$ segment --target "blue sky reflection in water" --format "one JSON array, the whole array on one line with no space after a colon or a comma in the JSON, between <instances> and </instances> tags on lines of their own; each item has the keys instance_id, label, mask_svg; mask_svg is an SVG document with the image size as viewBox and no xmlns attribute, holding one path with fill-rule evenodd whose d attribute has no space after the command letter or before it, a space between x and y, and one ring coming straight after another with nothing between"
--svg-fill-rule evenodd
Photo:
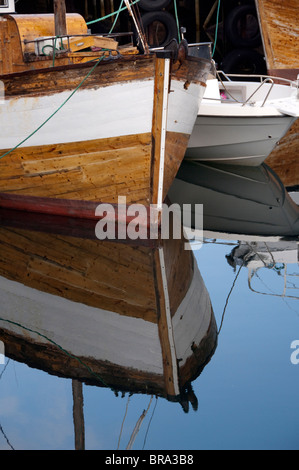
<instances>
[{"instance_id":1,"label":"blue sky reflection in water","mask_svg":"<svg viewBox=\"0 0 299 470\"><path fill-rule=\"evenodd\" d=\"M169 402L161 398L157 399L146 395L116 396L111 390L83 385L86 449L125 449L140 415L150 406L134 442L133 449L161 450L165 449L184 450L209 449L299 449L298 423L299 419L298 395L299 381L299 366L291 363L291 343L299 338L299 301L274 295L283 292L283 271L281 263L274 269L261 268L248 286L248 267L233 269L225 256L230 254L237 242L217 240L215 244L210 241L194 252L199 268L210 295L218 327L221 323L222 315L228 295L235 281L234 287L229 298L215 353L211 360L193 384L193 388L198 398L198 410L185 413L179 404ZM0 365L0 449L74 449L74 442L72 387L71 380L56 377L6 358L6 365ZM289 272L299 274L297 262L288 265ZM299 286L299 278L292 277L292 287ZM291 294L298 296L299 290L293 289Z\"/></svg>"}]
</instances>

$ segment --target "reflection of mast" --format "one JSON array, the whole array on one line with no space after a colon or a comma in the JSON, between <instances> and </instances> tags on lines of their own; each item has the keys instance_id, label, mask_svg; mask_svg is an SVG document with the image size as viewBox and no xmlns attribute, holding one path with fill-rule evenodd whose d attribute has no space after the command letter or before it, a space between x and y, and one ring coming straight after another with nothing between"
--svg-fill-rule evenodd
<instances>
[{"instance_id":1,"label":"reflection of mast","mask_svg":"<svg viewBox=\"0 0 299 470\"><path fill-rule=\"evenodd\" d=\"M82 383L77 380L72 380L73 407L74 432L75 434L75 450L85 450L85 431L84 422L83 399L83 392Z\"/></svg>"}]
</instances>

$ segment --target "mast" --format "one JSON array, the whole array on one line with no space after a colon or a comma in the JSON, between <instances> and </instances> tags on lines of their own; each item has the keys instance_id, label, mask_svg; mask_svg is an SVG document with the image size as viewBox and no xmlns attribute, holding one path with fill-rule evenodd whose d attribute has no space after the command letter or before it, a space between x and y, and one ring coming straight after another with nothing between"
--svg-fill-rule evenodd
<instances>
[{"instance_id":1,"label":"mast","mask_svg":"<svg viewBox=\"0 0 299 470\"><path fill-rule=\"evenodd\" d=\"M65 0L54 0L54 7L55 29L55 35L58 36L65 36L67 35L66 16L66 7Z\"/></svg>"}]
</instances>

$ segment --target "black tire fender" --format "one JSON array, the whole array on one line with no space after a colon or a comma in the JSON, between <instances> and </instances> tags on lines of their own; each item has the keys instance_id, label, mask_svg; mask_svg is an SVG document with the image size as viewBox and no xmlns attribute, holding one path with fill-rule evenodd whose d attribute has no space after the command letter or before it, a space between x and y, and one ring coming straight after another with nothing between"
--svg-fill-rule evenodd
<instances>
[{"instance_id":1,"label":"black tire fender","mask_svg":"<svg viewBox=\"0 0 299 470\"><path fill-rule=\"evenodd\" d=\"M155 22L162 23L165 29L165 36L162 41L158 44L151 44L148 37L147 38L149 43L150 47L163 47L169 43L173 38L177 39L178 37L177 25L174 17L170 13L163 11L157 11L153 12L148 12L141 16L141 20L147 37L147 30L149 26Z\"/></svg>"},{"instance_id":2,"label":"black tire fender","mask_svg":"<svg viewBox=\"0 0 299 470\"><path fill-rule=\"evenodd\" d=\"M267 72L266 62L264 56L254 50L248 49L234 49L226 55L223 59L221 63L221 68L225 73L256 74L266 74Z\"/></svg>"},{"instance_id":3,"label":"black tire fender","mask_svg":"<svg viewBox=\"0 0 299 470\"><path fill-rule=\"evenodd\" d=\"M227 37L233 46L238 47L257 47L262 43L258 18L256 9L254 5L241 5L233 9L228 15L225 21L225 32ZM245 35L241 28L241 22L246 20L246 18L251 18L252 30L247 30Z\"/></svg>"}]
</instances>

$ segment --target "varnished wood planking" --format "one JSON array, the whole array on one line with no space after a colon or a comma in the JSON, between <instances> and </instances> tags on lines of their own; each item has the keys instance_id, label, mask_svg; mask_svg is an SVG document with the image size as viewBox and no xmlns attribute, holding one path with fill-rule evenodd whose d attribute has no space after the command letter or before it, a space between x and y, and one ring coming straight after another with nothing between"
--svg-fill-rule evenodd
<instances>
[{"instance_id":1,"label":"varnished wood planking","mask_svg":"<svg viewBox=\"0 0 299 470\"><path fill-rule=\"evenodd\" d=\"M110 298L114 305L111 311L116 311L115 307L124 315L134 316L158 323L161 341L164 376L129 367L122 367L108 361L89 357L81 357L77 359L66 354L50 343L42 344L26 340L26 335L10 332L6 324L1 324L0 338L5 341L8 356L60 376L73 377L98 385L102 384L94 374L98 374L108 386L128 390L160 395L166 397L174 397L175 393L173 367L170 351L169 333L165 319L165 299L161 276L161 266L157 249L139 248L90 240L76 239L72 237L34 232L24 229L8 229L2 226L0 230L0 241L3 247L0 263L0 274L29 286L75 301L82 302L102 308ZM184 246L180 240L172 240L164 244L165 264L170 295L181 296L175 303L182 304L193 270L192 252L183 250ZM212 315L209 329L184 366L177 371L180 387L184 388L202 369L211 356L216 346L216 324ZM183 284L183 288L173 292L171 285ZM127 301L130 311L122 310L124 297ZM187 282L181 282L179 277L180 268L184 277ZM177 307L171 302L170 306L172 315ZM147 311L147 317L139 315L140 310ZM152 320L148 312L152 310Z\"/></svg>"},{"instance_id":2,"label":"varnished wood planking","mask_svg":"<svg viewBox=\"0 0 299 470\"><path fill-rule=\"evenodd\" d=\"M283 183L286 187L299 186L299 122L298 118L286 135L267 158L265 162L267 164L277 173Z\"/></svg>"},{"instance_id":3,"label":"varnished wood planking","mask_svg":"<svg viewBox=\"0 0 299 470\"><path fill-rule=\"evenodd\" d=\"M67 66L59 66L47 68L42 69L30 70L25 73L13 73L9 75L0 75L0 78L3 82L5 86L5 97L10 97L50 95L56 93L67 90L74 90L81 83L95 63L88 63L71 65ZM135 80L145 80L154 77L155 56L127 56L119 60L105 62L101 61L86 81L82 84L81 89L98 87Z\"/></svg>"},{"instance_id":4,"label":"varnished wood planking","mask_svg":"<svg viewBox=\"0 0 299 470\"><path fill-rule=\"evenodd\" d=\"M163 367L164 375L164 385L167 396L175 396L177 383L175 374L174 373L174 368L177 372L177 365L173 358L171 344L171 337L173 334L168 324L167 317L167 297L165 293L161 268L161 263L158 249L154 253L154 270L155 278L154 276L156 293L158 325L159 335L162 352Z\"/></svg>"},{"instance_id":5,"label":"varnished wood planking","mask_svg":"<svg viewBox=\"0 0 299 470\"><path fill-rule=\"evenodd\" d=\"M256 0L257 8L259 14L261 29L264 45L268 70L277 69L299 69L298 52L299 24L299 12L297 0L284 0L283 2L279 0Z\"/></svg>"},{"instance_id":6,"label":"varnished wood planking","mask_svg":"<svg viewBox=\"0 0 299 470\"><path fill-rule=\"evenodd\" d=\"M156 63L155 76L154 101L153 113L152 134L153 145L152 150L151 184L152 190L151 199L153 204L158 204L158 195L160 179L160 167L162 155L161 156L162 148L166 143L162 140L162 128L163 106L163 101L165 94L165 90L163 89L164 83L164 74L165 64L164 60L158 59Z\"/></svg>"},{"instance_id":7,"label":"varnished wood planking","mask_svg":"<svg viewBox=\"0 0 299 470\"><path fill-rule=\"evenodd\" d=\"M173 220L170 216L170 237L166 244L165 242L162 249L163 255L162 261L158 250L154 250L155 280L159 334L162 351L164 373L165 389L168 396L175 396L177 393L177 387L180 382L180 372L177 361L175 350L174 334L171 325L171 320L185 296L190 286L193 275L193 255L191 251L185 249L183 231L180 238L174 239L172 234ZM162 273L165 267L166 286L164 283ZM167 310L169 308L169 318L167 319L168 314Z\"/></svg>"},{"instance_id":8,"label":"varnished wood planking","mask_svg":"<svg viewBox=\"0 0 299 470\"><path fill-rule=\"evenodd\" d=\"M190 135L187 135L167 132L166 149L166 154L164 176L164 189L163 200L166 196L183 160L187 147Z\"/></svg>"},{"instance_id":9,"label":"varnished wood planking","mask_svg":"<svg viewBox=\"0 0 299 470\"><path fill-rule=\"evenodd\" d=\"M193 268L194 258L193 252L189 249L188 242L185 243L181 241L184 240L183 228L181 228L181 234L180 238L173 238L173 218L170 216L170 236L167 244L164 244L164 254L166 270L166 274L168 285L169 296L171 315L172 317L174 315L186 294L190 286L194 272ZM176 228L180 227L180 222L176 218Z\"/></svg>"},{"instance_id":10,"label":"varnished wood planking","mask_svg":"<svg viewBox=\"0 0 299 470\"><path fill-rule=\"evenodd\" d=\"M16 150L7 158L0 161L0 192L19 194L41 197L62 197L68 199L96 200L104 202L116 202L119 195L128 197L128 203L137 202L149 204L150 196L151 135L147 134L120 138L102 139L98 141L44 146L40 148L36 147L20 148Z\"/></svg>"},{"instance_id":11,"label":"varnished wood planking","mask_svg":"<svg viewBox=\"0 0 299 470\"><path fill-rule=\"evenodd\" d=\"M134 247L117 243L94 240L75 239L71 237L21 230L15 230L2 227L0 231L0 238L3 251L0 260L0 275L33 288L77 302L126 315L157 323L155 294L153 283L152 248Z\"/></svg>"},{"instance_id":12,"label":"varnished wood planking","mask_svg":"<svg viewBox=\"0 0 299 470\"><path fill-rule=\"evenodd\" d=\"M40 147L29 147L16 149L13 153L0 161L0 193L13 194L28 196L83 200L117 203L119 196L126 196L128 204L133 203L139 203L147 205L154 203L153 192L158 190L156 185L151 189L152 179L151 172L157 168L157 161L152 160L152 141L150 133L133 136L126 136L119 138L102 139L98 141L51 145ZM164 179L164 196L165 196L183 157L183 147L178 143L187 141L187 137L172 133L167 133L167 140Z\"/></svg>"},{"instance_id":13,"label":"varnished wood planking","mask_svg":"<svg viewBox=\"0 0 299 470\"><path fill-rule=\"evenodd\" d=\"M275 76L295 80L299 72L298 46L299 32L299 12L297 0L287 0L283 2L276 0L256 0L257 10L259 14L261 30L267 63L268 73ZM285 186L297 186L299 183L299 165L298 161L299 149L299 124L297 120L283 139L279 142L275 148L265 161L277 174L280 178Z\"/></svg>"}]
</instances>

